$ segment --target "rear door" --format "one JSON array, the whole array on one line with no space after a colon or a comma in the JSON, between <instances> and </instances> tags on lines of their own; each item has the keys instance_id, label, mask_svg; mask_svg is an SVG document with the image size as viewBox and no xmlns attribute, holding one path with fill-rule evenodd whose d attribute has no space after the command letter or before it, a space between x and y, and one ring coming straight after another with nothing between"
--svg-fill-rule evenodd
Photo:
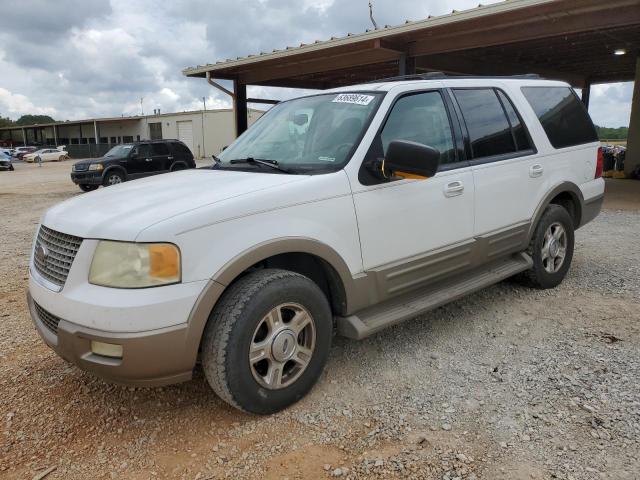
<instances>
[{"instance_id":1,"label":"rear door","mask_svg":"<svg viewBox=\"0 0 640 480\"><path fill-rule=\"evenodd\" d=\"M159 173L169 171L170 166L172 162L172 158L171 152L166 142L151 143L152 157L151 168L154 173Z\"/></svg>"},{"instance_id":2,"label":"rear door","mask_svg":"<svg viewBox=\"0 0 640 480\"><path fill-rule=\"evenodd\" d=\"M454 88L453 93L462 115L467 134L466 149L472 168L475 186L475 219L474 236L479 237L490 237L490 255L499 255L520 247L526 233L526 227L543 188L542 178L543 170L534 145L520 116L503 90L492 87Z\"/></svg>"}]
</instances>

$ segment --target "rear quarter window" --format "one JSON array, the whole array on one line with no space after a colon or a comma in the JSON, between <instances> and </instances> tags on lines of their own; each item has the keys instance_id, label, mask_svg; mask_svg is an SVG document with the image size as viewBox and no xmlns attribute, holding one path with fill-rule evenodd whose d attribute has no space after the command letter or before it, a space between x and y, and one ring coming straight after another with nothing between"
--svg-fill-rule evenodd
<instances>
[{"instance_id":1,"label":"rear quarter window","mask_svg":"<svg viewBox=\"0 0 640 480\"><path fill-rule=\"evenodd\" d=\"M522 92L537 116L552 146L557 149L598 141L595 128L584 106L570 87L522 87Z\"/></svg>"}]
</instances>

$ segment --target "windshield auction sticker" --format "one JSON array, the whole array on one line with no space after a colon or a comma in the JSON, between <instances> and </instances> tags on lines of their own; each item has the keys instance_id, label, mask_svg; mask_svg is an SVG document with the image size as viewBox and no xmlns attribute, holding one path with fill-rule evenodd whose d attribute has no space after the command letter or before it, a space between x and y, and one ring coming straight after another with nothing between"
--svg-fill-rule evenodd
<instances>
[{"instance_id":1,"label":"windshield auction sticker","mask_svg":"<svg viewBox=\"0 0 640 480\"><path fill-rule=\"evenodd\" d=\"M361 105L365 106L369 104L375 97L371 95L359 94L338 94L331 102L338 103L345 103Z\"/></svg>"}]
</instances>

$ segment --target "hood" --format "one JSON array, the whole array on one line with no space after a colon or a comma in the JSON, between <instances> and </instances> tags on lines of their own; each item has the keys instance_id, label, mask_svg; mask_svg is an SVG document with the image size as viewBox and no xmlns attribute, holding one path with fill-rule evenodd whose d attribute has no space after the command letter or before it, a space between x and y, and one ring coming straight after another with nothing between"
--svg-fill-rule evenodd
<instances>
[{"instance_id":1,"label":"hood","mask_svg":"<svg viewBox=\"0 0 640 480\"><path fill-rule=\"evenodd\" d=\"M84 159L76 162L72 165L89 164L98 163L102 161L105 161L106 157L101 157L97 158L94 158ZM110 159L114 159L117 157L110 157Z\"/></svg>"},{"instance_id":2,"label":"hood","mask_svg":"<svg viewBox=\"0 0 640 480\"><path fill-rule=\"evenodd\" d=\"M303 181L308 176L242 172L220 171L205 169L194 169L159 175L100 189L90 193L80 194L53 207L45 213L42 223L50 228L61 232L86 238L93 238L132 241L144 229L156 223L192 210L262 190L274 189L290 183Z\"/></svg>"}]
</instances>

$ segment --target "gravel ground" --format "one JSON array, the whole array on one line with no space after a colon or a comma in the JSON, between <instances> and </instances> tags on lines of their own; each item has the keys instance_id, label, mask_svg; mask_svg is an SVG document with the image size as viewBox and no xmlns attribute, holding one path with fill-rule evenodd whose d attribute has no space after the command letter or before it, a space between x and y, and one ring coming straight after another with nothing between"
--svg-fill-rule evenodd
<instances>
[{"instance_id":1,"label":"gravel ground","mask_svg":"<svg viewBox=\"0 0 640 480\"><path fill-rule=\"evenodd\" d=\"M0 478L35 478L48 472L47 479L174 478L196 479L231 478L351 478L490 479L637 479L640 474L640 241L640 182L612 181L608 185L612 198L599 218L577 233L576 255L567 279L558 289L541 292L507 281L358 343L336 337L326 371L310 395L289 410L269 417L250 416L235 411L212 395L200 371L190 383L158 389L128 388L110 385L65 363L44 345L31 325L24 299L30 243L40 214L49 206L79 192L68 180L69 162L42 166L16 165L16 173L0 172L0 314L3 327L0 342Z\"/></svg>"}]
</instances>

